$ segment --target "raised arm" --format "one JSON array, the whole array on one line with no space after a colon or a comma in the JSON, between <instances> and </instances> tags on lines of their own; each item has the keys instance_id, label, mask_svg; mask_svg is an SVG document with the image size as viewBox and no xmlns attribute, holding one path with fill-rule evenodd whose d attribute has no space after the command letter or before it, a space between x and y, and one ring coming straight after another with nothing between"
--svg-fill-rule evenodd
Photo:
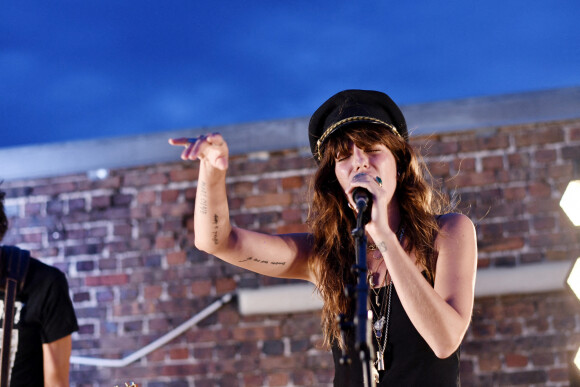
<instances>
[{"instance_id":1,"label":"raised arm","mask_svg":"<svg viewBox=\"0 0 580 387\"><path fill-rule=\"evenodd\" d=\"M194 216L195 244L197 248L237 266L262 274L275 277L304 279L313 282L314 278L310 272L307 263L311 248L310 238L308 234L269 235L233 227L230 222L226 188L226 172L228 167L229 153L227 143L220 134L214 133L193 139L181 138L169 140L170 144L186 146L180 158L187 160L200 159L200 165Z\"/></svg>"}]
</instances>

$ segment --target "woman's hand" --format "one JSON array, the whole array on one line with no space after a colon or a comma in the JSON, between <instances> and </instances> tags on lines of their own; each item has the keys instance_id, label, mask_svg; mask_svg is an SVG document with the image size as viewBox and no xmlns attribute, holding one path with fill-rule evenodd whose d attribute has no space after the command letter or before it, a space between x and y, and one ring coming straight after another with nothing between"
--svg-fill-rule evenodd
<instances>
[{"instance_id":1,"label":"woman's hand","mask_svg":"<svg viewBox=\"0 0 580 387\"><path fill-rule=\"evenodd\" d=\"M369 198L372 202L372 208L370 214L370 222L366 225L368 233L372 236L374 229L383 230L389 229L389 213L392 209L391 201L393 193L389 191L389 187L383 185L383 181L380 177L365 173L358 173L352 180L351 185L345 192L350 205L357 212L356 204L353 198L354 191L358 188L363 189L368 192Z\"/></svg>"},{"instance_id":2,"label":"woman's hand","mask_svg":"<svg viewBox=\"0 0 580 387\"><path fill-rule=\"evenodd\" d=\"M213 134L201 135L196 138L183 138L169 139L170 145L183 146L186 148L181 155L181 159L186 160L199 160L214 168L224 171L228 168L229 150L226 142L219 133L211 133Z\"/></svg>"}]
</instances>

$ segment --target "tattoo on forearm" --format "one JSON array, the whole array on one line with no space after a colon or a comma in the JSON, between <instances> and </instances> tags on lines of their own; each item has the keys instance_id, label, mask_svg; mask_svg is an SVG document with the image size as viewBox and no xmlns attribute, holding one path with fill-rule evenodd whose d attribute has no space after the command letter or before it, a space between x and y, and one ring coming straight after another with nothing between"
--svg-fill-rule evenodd
<instances>
[{"instance_id":1,"label":"tattoo on forearm","mask_svg":"<svg viewBox=\"0 0 580 387\"><path fill-rule=\"evenodd\" d=\"M205 215L208 211L207 194L207 188L206 184L203 180L200 185L200 196L199 201L200 199L199 205L199 209L200 213Z\"/></svg>"},{"instance_id":2,"label":"tattoo on forearm","mask_svg":"<svg viewBox=\"0 0 580 387\"><path fill-rule=\"evenodd\" d=\"M263 264L267 264L276 266L277 265L281 265L281 266L285 265L285 262L277 261L271 261L257 258L251 257L249 257L238 262L240 263L249 262L253 262Z\"/></svg>"},{"instance_id":3,"label":"tattoo on forearm","mask_svg":"<svg viewBox=\"0 0 580 387\"><path fill-rule=\"evenodd\" d=\"M212 234L212 239L215 245L217 245L219 244L218 235L218 228L219 230L218 223L218 219L219 219L217 214L214 214L213 225L214 223L214 230Z\"/></svg>"},{"instance_id":4,"label":"tattoo on forearm","mask_svg":"<svg viewBox=\"0 0 580 387\"><path fill-rule=\"evenodd\" d=\"M378 250L382 253L384 253L388 251L386 243L384 241L377 244L377 246Z\"/></svg>"}]
</instances>

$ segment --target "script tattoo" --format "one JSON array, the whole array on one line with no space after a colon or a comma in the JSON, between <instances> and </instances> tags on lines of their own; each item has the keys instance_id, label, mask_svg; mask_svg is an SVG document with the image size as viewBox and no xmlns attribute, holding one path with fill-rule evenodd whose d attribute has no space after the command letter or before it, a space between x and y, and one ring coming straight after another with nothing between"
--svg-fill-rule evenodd
<instances>
[{"instance_id":1,"label":"script tattoo","mask_svg":"<svg viewBox=\"0 0 580 387\"><path fill-rule=\"evenodd\" d=\"M388 251L387 246L385 242L379 242L381 243L377 244L377 247L381 253L384 253Z\"/></svg>"},{"instance_id":2,"label":"script tattoo","mask_svg":"<svg viewBox=\"0 0 580 387\"><path fill-rule=\"evenodd\" d=\"M285 265L285 262L275 261L271 261L257 258L251 257L249 257L238 262L241 262L239 263L249 262L253 262L263 264L267 264L276 266L277 265Z\"/></svg>"},{"instance_id":3,"label":"script tattoo","mask_svg":"<svg viewBox=\"0 0 580 387\"><path fill-rule=\"evenodd\" d=\"M215 245L217 245L219 244L218 235L218 228L219 230L218 223L218 219L219 219L217 214L214 214L213 224L214 226L214 230L212 233L212 239Z\"/></svg>"},{"instance_id":4,"label":"script tattoo","mask_svg":"<svg viewBox=\"0 0 580 387\"><path fill-rule=\"evenodd\" d=\"M200 187L200 199L199 197L200 202L199 209L200 213L206 215L208 211L207 194L207 188L206 183L202 180Z\"/></svg>"}]
</instances>

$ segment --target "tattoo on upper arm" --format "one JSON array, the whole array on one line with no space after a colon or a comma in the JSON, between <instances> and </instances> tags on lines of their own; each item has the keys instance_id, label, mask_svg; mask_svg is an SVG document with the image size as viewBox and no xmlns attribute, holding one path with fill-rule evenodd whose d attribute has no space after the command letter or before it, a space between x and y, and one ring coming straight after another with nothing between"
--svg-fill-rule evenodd
<instances>
[{"instance_id":1,"label":"tattoo on upper arm","mask_svg":"<svg viewBox=\"0 0 580 387\"><path fill-rule=\"evenodd\" d=\"M205 215L208 211L207 194L207 187L205 182L201 180L200 185L200 196L199 201L200 199L199 205L199 209L200 213Z\"/></svg>"},{"instance_id":2,"label":"tattoo on upper arm","mask_svg":"<svg viewBox=\"0 0 580 387\"><path fill-rule=\"evenodd\" d=\"M378 250L382 253L384 253L388 251L386 243L384 241L377 244L377 246Z\"/></svg>"},{"instance_id":3,"label":"tattoo on upper arm","mask_svg":"<svg viewBox=\"0 0 580 387\"><path fill-rule=\"evenodd\" d=\"M238 262L241 262L239 263L249 262L253 262L263 264L267 264L275 266L279 266L278 265L282 266L286 264L285 262L277 261L271 261L263 259L261 259L253 257L249 257Z\"/></svg>"}]
</instances>

